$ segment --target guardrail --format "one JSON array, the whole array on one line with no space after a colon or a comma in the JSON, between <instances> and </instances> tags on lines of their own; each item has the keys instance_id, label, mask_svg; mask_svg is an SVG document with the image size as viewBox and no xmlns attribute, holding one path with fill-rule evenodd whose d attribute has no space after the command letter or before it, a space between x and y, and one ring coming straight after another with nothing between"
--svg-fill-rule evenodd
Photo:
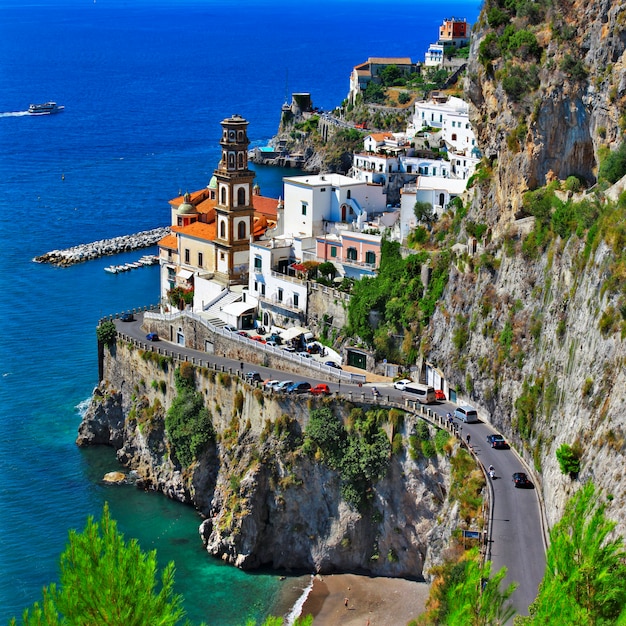
<instances>
[{"instance_id":1,"label":"guardrail","mask_svg":"<svg viewBox=\"0 0 626 626\"><path fill-rule=\"evenodd\" d=\"M145 315L145 319L164 320L171 321L183 316L188 317L204 325L207 329L216 334L227 338L232 341L244 344L249 347L253 347L309 369L330 375L338 381L355 384L366 383L366 376L337 369L311 358L302 357L295 353L287 351L279 347L270 346L240 335L236 332L226 330L221 327L212 324L198 313L187 310L183 312L167 313L159 313L149 312Z\"/></svg>"}]
</instances>

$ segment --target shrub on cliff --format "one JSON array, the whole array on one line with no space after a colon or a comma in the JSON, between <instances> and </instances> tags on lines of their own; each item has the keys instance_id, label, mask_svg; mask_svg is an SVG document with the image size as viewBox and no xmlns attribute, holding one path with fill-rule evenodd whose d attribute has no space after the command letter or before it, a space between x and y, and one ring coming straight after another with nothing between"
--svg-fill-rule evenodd
<instances>
[{"instance_id":1,"label":"shrub on cliff","mask_svg":"<svg viewBox=\"0 0 626 626\"><path fill-rule=\"evenodd\" d=\"M175 384L178 392L166 414L165 425L174 456L178 459L182 466L189 466L214 438L214 431L210 412L205 405L203 395L196 391L189 373L189 368L184 369L178 368L175 373Z\"/></svg>"},{"instance_id":2,"label":"shrub on cliff","mask_svg":"<svg viewBox=\"0 0 626 626\"><path fill-rule=\"evenodd\" d=\"M96 333L98 341L108 346L114 345L117 335L116 327L113 321L108 320L101 323L96 329Z\"/></svg>"}]
</instances>

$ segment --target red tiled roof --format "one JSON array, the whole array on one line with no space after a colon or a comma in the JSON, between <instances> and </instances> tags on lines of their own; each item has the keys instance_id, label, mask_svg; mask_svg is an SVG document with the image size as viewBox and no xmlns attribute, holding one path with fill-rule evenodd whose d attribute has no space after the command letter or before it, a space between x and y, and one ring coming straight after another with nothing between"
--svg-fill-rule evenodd
<instances>
[{"instance_id":1,"label":"red tiled roof","mask_svg":"<svg viewBox=\"0 0 626 626\"><path fill-rule=\"evenodd\" d=\"M201 222L195 222L184 227L178 229L178 232L183 236L187 235L198 239L202 239L206 241L214 241L216 237L217 229L215 222L208 224Z\"/></svg>"},{"instance_id":2,"label":"red tiled roof","mask_svg":"<svg viewBox=\"0 0 626 626\"><path fill-rule=\"evenodd\" d=\"M176 250L178 249L177 242L177 236L169 234L164 237L159 241L157 245L162 248L166 248Z\"/></svg>"},{"instance_id":3,"label":"red tiled roof","mask_svg":"<svg viewBox=\"0 0 626 626\"><path fill-rule=\"evenodd\" d=\"M252 197L255 213L263 214L269 218L277 218L277 211L278 199L274 198L271 198L259 195L253 195Z\"/></svg>"}]
</instances>

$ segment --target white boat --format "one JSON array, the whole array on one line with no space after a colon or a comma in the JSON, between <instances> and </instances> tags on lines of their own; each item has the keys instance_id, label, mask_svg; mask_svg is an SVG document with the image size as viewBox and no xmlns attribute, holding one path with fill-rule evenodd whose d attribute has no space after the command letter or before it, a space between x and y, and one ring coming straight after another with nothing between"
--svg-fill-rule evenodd
<instances>
[{"instance_id":1,"label":"white boat","mask_svg":"<svg viewBox=\"0 0 626 626\"><path fill-rule=\"evenodd\" d=\"M66 107L59 105L55 102L50 101L45 103L39 104L30 104L28 109L28 113L32 115L46 115L56 113L62 111Z\"/></svg>"}]
</instances>

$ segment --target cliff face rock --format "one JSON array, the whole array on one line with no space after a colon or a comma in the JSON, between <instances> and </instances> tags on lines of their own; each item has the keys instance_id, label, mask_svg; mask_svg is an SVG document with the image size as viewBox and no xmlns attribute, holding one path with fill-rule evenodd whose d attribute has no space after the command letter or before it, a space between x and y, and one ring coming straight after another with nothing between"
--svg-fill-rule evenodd
<instances>
[{"instance_id":1,"label":"cliff face rock","mask_svg":"<svg viewBox=\"0 0 626 626\"><path fill-rule=\"evenodd\" d=\"M103 378L79 429L78 445L105 444L115 446L119 461L137 474L139 487L161 491L170 498L193 505L205 519L199 531L209 553L241 568L255 568L261 565L314 572L361 571L379 575L421 577L432 562L438 562L453 529L459 522L456 508L447 501L450 467L446 457L413 461L406 452L392 456L386 476L372 486L371 503L360 513L342 500L340 475L301 450L302 438L311 410L322 403L332 407L338 416L345 418L352 405L326 400L269 396L227 374L196 369L196 389L201 393L212 416L215 440L190 467L181 467L173 453L165 426L166 408L173 402L174 363L158 359L119 341L112 351L104 349ZM408 415L399 431L405 439L405 446L418 418Z\"/></svg>"},{"instance_id":2,"label":"cliff face rock","mask_svg":"<svg viewBox=\"0 0 626 626\"><path fill-rule=\"evenodd\" d=\"M598 148L602 145L615 146L621 139L620 121L626 102L626 10L622 4L604 0L593 0L589 2L561 0L543 8L535 20L521 11L512 13L510 21L491 28L490 11L498 10L500 3L492 0L486 3L474 33L465 89L472 105L471 118L482 152L493 164L494 184L490 186L483 203L495 205L494 222L508 223L521 206L521 193L544 185L556 178L563 180L572 175L581 177L590 185L595 182L598 162ZM521 47L516 49L504 42L494 49L493 36L501 37L509 26L518 31L532 32L540 51L534 56ZM519 6L533 3L517 2Z\"/></svg>"},{"instance_id":3,"label":"cliff face rock","mask_svg":"<svg viewBox=\"0 0 626 626\"><path fill-rule=\"evenodd\" d=\"M504 36L505 24L490 29L488 14L505 3L487 1L474 34L466 88L471 102L471 118L487 164L480 182L474 187L468 218L488 226L483 258L460 259L452 270L445 297L431 323L428 337L424 342L426 358L443 369L463 400L478 407L482 416L504 433L535 471L535 482L543 492L550 524L559 519L566 501L584 480L593 479L609 495L608 514L618 522L618 532L626 536L626 476L623 471L626 449L626 394L623 298L615 249L615 234L588 247L586 232L563 239L556 234L546 249L534 254L524 251L518 223L524 192L575 175L591 184L596 180L600 148L614 148L624 138L626 94L626 5L603 0L539 3L513 3L528 10L539 7L544 13L538 22L518 13L507 21L515 30L533 32L542 52L535 60L487 47ZM581 450L581 470L578 476L562 475L555 452L564 442ZM536 82L512 98L514 68L520 68L522 78L536 76ZM602 208L618 195L610 190L597 201ZM491 13L491 22L497 21L498 13Z\"/></svg>"}]
</instances>

